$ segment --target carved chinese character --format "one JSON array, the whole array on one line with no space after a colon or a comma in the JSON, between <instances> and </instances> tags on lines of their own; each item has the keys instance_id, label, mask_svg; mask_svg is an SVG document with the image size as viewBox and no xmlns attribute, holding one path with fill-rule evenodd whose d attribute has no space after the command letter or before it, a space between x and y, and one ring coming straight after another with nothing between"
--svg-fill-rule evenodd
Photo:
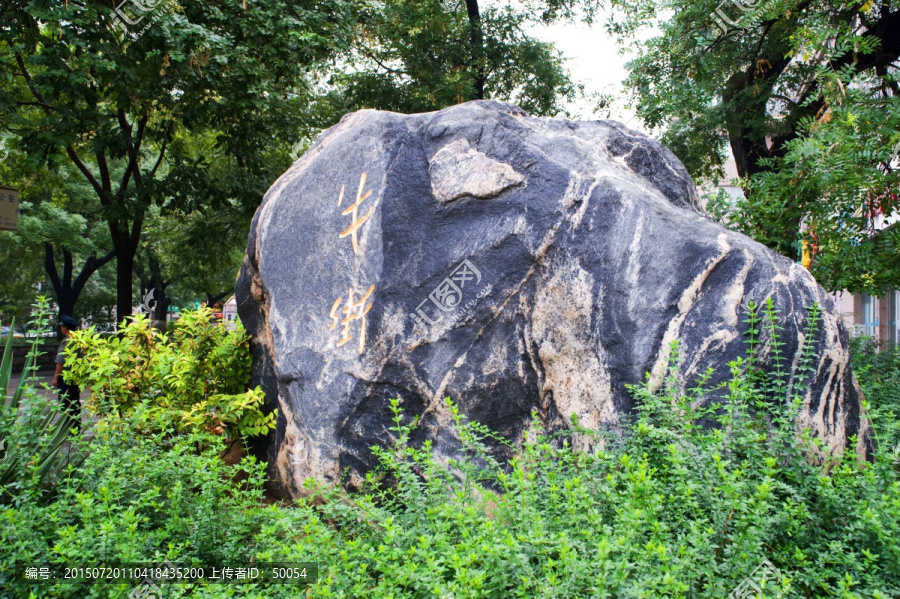
<instances>
[{"instance_id":1,"label":"carved chinese character","mask_svg":"<svg viewBox=\"0 0 900 599\"><path fill-rule=\"evenodd\" d=\"M354 302L354 292L352 287L349 288L349 294L347 303L342 310L345 316L340 322L343 326L341 337L337 344L339 348L352 339L350 332L350 325L355 320L361 320L360 324L361 328L359 344L359 351L361 354L364 350L366 338L366 314L370 311L372 304L365 306L366 302L376 288L373 284L358 302ZM338 323L337 309L343 299L339 296L331 308L330 315L333 320L332 324L329 330L333 330Z\"/></svg>"},{"instance_id":2,"label":"carved chinese character","mask_svg":"<svg viewBox=\"0 0 900 599\"><path fill-rule=\"evenodd\" d=\"M342 212L342 216L351 215L352 219L351 225L339 234L339 238L343 238L347 236L351 236L353 250L355 254L358 254L358 244L357 231L368 219L371 215L374 207L370 207L368 211L362 218L358 218L358 209L362 202L366 200L370 195L372 191L367 191L363 196L363 191L366 180L366 173L362 173L355 202L349 207ZM345 189L342 185L337 206L340 207L342 202Z\"/></svg>"}]
</instances>

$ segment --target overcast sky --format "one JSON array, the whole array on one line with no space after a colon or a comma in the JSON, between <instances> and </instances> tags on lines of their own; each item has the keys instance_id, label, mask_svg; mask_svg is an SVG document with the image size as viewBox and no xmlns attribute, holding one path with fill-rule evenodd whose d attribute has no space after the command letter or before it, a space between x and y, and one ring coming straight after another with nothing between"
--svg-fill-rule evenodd
<instances>
[{"instance_id":1,"label":"overcast sky","mask_svg":"<svg viewBox=\"0 0 900 599\"><path fill-rule=\"evenodd\" d=\"M618 54L615 42L606 36L601 26L596 24L591 28L582 24L575 25L558 23L547 26L533 26L528 33L541 40L554 43L567 59L566 65L571 72L573 81L584 84L587 92L614 93L619 100L612 110L611 118L621 121L634 129L639 124L632 111L624 109L625 97L623 91L622 81L627 75L625 64L629 58ZM591 107L582 102L569 107L570 111L582 118L591 118ZM592 118L606 118L606 113L597 115Z\"/></svg>"},{"instance_id":2,"label":"overcast sky","mask_svg":"<svg viewBox=\"0 0 900 599\"><path fill-rule=\"evenodd\" d=\"M599 13L593 26L558 23L547 26L535 25L528 29L529 33L540 40L554 43L567 59L567 66L571 72L573 81L584 84L587 92L598 92L612 94L616 97L616 103L611 108L610 118L621 121L631 128L646 132L632 110L625 108L627 98L622 82L627 75L625 64L630 57L619 53L615 41L606 34L602 26L605 16ZM569 111L580 118L607 118L607 112L591 115L592 106L583 103L576 103L568 107ZM643 31L640 37L645 39L657 34L659 30L654 26Z\"/></svg>"}]
</instances>

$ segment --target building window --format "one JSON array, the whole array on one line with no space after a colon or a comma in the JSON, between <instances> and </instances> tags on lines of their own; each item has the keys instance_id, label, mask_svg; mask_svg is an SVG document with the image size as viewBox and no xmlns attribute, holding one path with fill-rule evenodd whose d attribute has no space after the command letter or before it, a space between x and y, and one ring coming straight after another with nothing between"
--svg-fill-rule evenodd
<instances>
[{"instance_id":1,"label":"building window","mask_svg":"<svg viewBox=\"0 0 900 599\"><path fill-rule=\"evenodd\" d=\"M867 294L862 294L862 307L861 322L863 334L870 337L875 338L878 324L877 319L877 313L876 298Z\"/></svg>"},{"instance_id":2,"label":"building window","mask_svg":"<svg viewBox=\"0 0 900 599\"><path fill-rule=\"evenodd\" d=\"M888 292L889 304L889 328L889 339L895 345L900 344L900 291L892 290Z\"/></svg>"}]
</instances>

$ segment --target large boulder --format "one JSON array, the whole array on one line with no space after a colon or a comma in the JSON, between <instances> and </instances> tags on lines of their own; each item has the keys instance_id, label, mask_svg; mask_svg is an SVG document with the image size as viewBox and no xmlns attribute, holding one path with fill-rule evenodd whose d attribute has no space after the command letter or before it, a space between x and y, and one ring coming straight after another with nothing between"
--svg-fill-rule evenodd
<instances>
[{"instance_id":1,"label":"large boulder","mask_svg":"<svg viewBox=\"0 0 900 599\"><path fill-rule=\"evenodd\" d=\"M745 354L746 300L772 297L781 314L785 360L794 375L807 317L806 307L818 301L824 312L815 343L815 371L798 421L838 452L856 435L861 439L854 450L862 452L867 426L860 413L860 390L850 369L846 332L831 300L804 268L703 215L693 183L679 160L660 144L613 121L578 122L529 116L516 106L484 100L416 116L369 110L350 114L326 132L268 191L252 222L246 257L237 284L238 311L254 340L254 382L263 386L271 408L279 408L277 429L263 442L263 453L287 493L298 494L306 477L336 484L347 468L351 487L373 466L372 446L392 440L390 398L401 398L406 417L419 417L419 436L431 439L440 458L454 455L459 445L444 398L450 397L466 415L515 442L530 426L534 410L549 430L566 427L575 413L583 426L615 429L634 405L625 384L642 382L649 371L652 385L660 385L673 339L678 341L688 384L711 365L716 371L712 384L728 377L727 362ZM765 336L761 356L769 360Z\"/></svg>"}]
</instances>

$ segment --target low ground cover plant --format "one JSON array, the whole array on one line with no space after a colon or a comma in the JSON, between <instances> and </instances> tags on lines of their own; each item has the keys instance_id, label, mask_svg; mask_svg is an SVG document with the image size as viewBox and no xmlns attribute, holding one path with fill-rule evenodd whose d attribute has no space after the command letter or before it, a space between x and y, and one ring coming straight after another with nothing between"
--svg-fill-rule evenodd
<instances>
[{"instance_id":1,"label":"low ground cover plant","mask_svg":"<svg viewBox=\"0 0 900 599\"><path fill-rule=\"evenodd\" d=\"M854 358L879 440L872 462L861 462L853 455L823 461L807 434L797 434L793 420L805 390L801 381L789 388L779 367L765 375L754 362L759 330L778 335L774 307L769 303L752 323L748 356L730 364L731 378L725 389L705 389L702 383L684 391L675 347L664 386L653 392L647 383L632 388L638 406L626 434L611 438L573 423L570 431L543 431L538 420L509 465L494 462L483 440L492 433L465 418L449 403L465 452L452 464L436 463L427 444L415 447L410 441L415 424L404 417L402 401L393 401L395 444L376 450L381 466L357 495L308 483L309 497L285 506L262 504L262 466L250 458L233 467L218 459L224 438L198 426L175 435L173 420L141 403L100 420L90 455L49 505L34 503L0 506L0 596L129 597L136 584L37 585L14 577L15 561L220 563L227 562L319 562L319 580L311 586L162 585L166 597L728 597L900 597L900 467L889 450L897 430L891 400L899 395L900 360L895 353L873 356L864 345L854 345ZM712 391L724 392L726 402L707 408L697 400ZM144 419L156 419L148 434L135 435L132 428ZM714 428L698 425L706 419L718 422ZM811 310L810 332L817 321Z\"/></svg>"}]
</instances>

